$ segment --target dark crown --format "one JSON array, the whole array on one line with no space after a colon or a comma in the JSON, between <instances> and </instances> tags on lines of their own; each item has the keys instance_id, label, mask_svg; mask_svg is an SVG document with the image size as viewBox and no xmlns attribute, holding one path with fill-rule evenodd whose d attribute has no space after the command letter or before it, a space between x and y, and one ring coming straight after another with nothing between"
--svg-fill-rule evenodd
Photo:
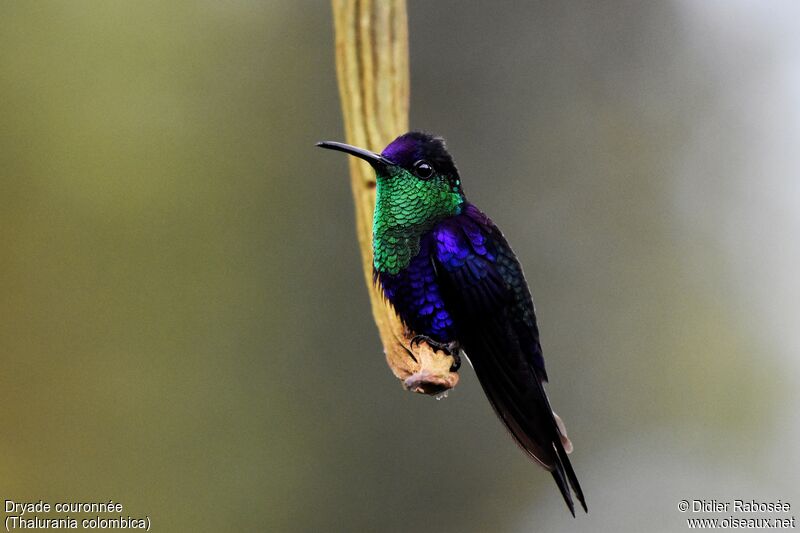
<instances>
[{"instance_id":1,"label":"dark crown","mask_svg":"<svg viewBox=\"0 0 800 533\"><path fill-rule=\"evenodd\" d=\"M458 172L451 156L446 148L444 139L424 132L412 131L398 137L385 148L381 155L398 165L410 170L417 161L424 160L431 164L437 172L444 174L454 179L458 179Z\"/></svg>"}]
</instances>

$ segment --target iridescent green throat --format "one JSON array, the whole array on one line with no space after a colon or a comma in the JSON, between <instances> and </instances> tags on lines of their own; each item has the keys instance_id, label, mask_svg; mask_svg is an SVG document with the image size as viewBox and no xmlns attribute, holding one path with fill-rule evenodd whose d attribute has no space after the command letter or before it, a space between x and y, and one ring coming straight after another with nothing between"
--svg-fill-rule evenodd
<instances>
[{"instance_id":1,"label":"iridescent green throat","mask_svg":"<svg viewBox=\"0 0 800 533\"><path fill-rule=\"evenodd\" d=\"M395 275L405 268L420 250L420 237L443 219L460 213L464 198L457 180L453 185L445 176L436 176L427 180L420 179L402 168L394 167L389 175L378 174L376 201L373 224L373 266L379 272Z\"/></svg>"}]
</instances>

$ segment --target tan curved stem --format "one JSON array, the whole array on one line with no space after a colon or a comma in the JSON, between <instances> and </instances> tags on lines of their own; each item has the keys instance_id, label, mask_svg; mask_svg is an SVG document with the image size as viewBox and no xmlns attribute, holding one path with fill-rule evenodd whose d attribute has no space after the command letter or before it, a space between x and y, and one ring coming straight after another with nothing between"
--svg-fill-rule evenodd
<instances>
[{"instance_id":1,"label":"tan curved stem","mask_svg":"<svg viewBox=\"0 0 800 533\"><path fill-rule=\"evenodd\" d=\"M333 0L337 75L347 143L379 152L394 138L408 130L409 90L409 63L406 0ZM356 214L356 227L365 278L368 287L374 319L379 331L388 364L406 389L425 394L437 394L456 386L459 374L450 371L454 359L441 352L435 352L424 342L411 347L409 343L414 334L406 330L392 309L384 300L372 277L372 219L375 203L375 171L366 163L350 156L351 182Z\"/></svg>"}]
</instances>

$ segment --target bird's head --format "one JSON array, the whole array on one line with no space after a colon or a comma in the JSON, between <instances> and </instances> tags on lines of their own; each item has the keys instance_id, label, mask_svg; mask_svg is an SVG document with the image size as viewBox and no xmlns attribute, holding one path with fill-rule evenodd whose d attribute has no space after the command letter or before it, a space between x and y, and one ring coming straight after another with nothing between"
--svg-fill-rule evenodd
<instances>
[{"instance_id":1,"label":"bird's head","mask_svg":"<svg viewBox=\"0 0 800 533\"><path fill-rule=\"evenodd\" d=\"M344 152L366 160L376 171L377 194L376 213L376 229L380 221L391 227L402 227L427 226L443 218L459 213L464 200L459 174L442 138L425 133L413 131L397 137L379 154L339 142L320 142L317 146Z\"/></svg>"}]
</instances>

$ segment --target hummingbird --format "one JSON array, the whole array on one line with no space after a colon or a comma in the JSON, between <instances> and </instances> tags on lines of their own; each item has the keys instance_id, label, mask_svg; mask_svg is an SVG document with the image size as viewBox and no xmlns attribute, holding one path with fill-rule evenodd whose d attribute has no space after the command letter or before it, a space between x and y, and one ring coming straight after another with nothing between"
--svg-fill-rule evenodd
<instances>
[{"instance_id":1,"label":"hummingbird","mask_svg":"<svg viewBox=\"0 0 800 533\"><path fill-rule=\"evenodd\" d=\"M502 233L489 217L466 199L459 173L443 139L424 132L412 131L396 137L380 154L343 143L328 141L317 143L319 147L340 151L367 161L376 172L376 202L373 221L373 268L374 280L403 323L413 334L412 343L423 342L454 357L454 370L458 369L463 354L470 362L486 395L495 412L524 452L551 473L571 513L575 515L573 493L588 513L583 493L567 454L572 448L562 421L552 410L544 385L548 380L532 298L519 261Z\"/></svg>"}]
</instances>

